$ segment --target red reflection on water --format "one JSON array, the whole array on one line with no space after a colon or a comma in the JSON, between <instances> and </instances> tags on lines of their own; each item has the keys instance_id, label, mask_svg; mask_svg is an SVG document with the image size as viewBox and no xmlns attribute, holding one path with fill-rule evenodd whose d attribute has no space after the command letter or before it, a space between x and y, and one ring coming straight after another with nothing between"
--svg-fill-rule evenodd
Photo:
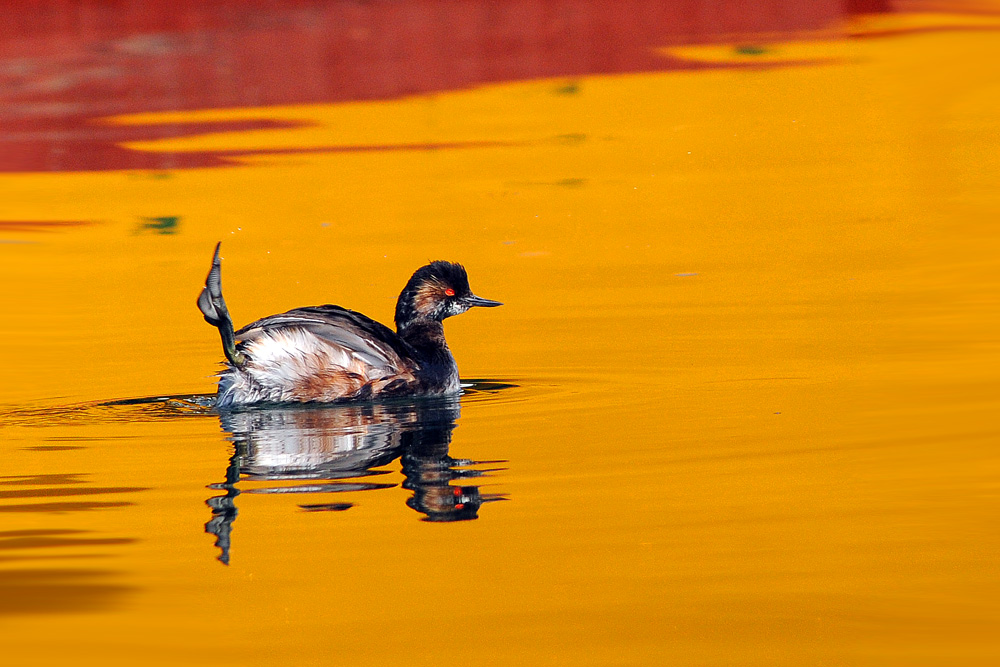
<instances>
[{"instance_id":1,"label":"red reflection on water","mask_svg":"<svg viewBox=\"0 0 1000 667\"><path fill-rule=\"evenodd\" d=\"M36 232L41 231L51 231L94 224L90 221L48 220L24 221L15 220L0 220L0 231Z\"/></svg>"},{"instance_id":2,"label":"red reflection on water","mask_svg":"<svg viewBox=\"0 0 1000 667\"><path fill-rule=\"evenodd\" d=\"M480 83L547 77L704 67L655 55L653 47L761 34L771 35L828 28L847 11L885 10L885 0L676 0L512 0L498 3L481 0L363 0L214 2L210 0L139 1L65 0L33 3L0 2L0 46L0 171L56 171L185 168L225 164L225 155L153 153L123 149L121 143L222 131L236 131L290 126L273 121L115 126L92 122L96 118L133 112L255 106L385 98L464 87Z\"/></svg>"},{"instance_id":3,"label":"red reflection on water","mask_svg":"<svg viewBox=\"0 0 1000 667\"><path fill-rule=\"evenodd\" d=\"M5 129L0 141L3 149L0 159L0 171L88 171L112 169L170 169L220 165L222 161L208 156L179 153L157 153L133 150L120 144L127 142L182 137L210 133L296 127L306 124L287 121L265 120L159 124L135 126L116 126L94 122L94 117L81 113L59 116L28 116L12 122L4 122ZM124 108L113 113L124 113ZM147 110L137 107L134 111Z\"/></svg>"}]
</instances>

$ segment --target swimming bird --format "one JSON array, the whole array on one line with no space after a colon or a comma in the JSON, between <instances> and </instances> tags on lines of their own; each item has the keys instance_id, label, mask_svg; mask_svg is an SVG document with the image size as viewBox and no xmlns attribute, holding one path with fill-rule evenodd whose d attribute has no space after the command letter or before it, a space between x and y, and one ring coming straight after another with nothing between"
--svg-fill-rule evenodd
<instances>
[{"instance_id":1,"label":"swimming bird","mask_svg":"<svg viewBox=\"0 0 1000 667\"><path fill-rule=\"evenodd\" d=\"M236 331L221 291L220 243L216 246L210 271L197 303L206 321L219 329L227 362L219 381L216 406L222 408L261 403L344 402L403 396L459 394L460 390L458 368L445 339L442 320L477 306L494 308L502 303L473 295L465 268L458 264L438 260L416 270L398 297L395 313L396 332L362 314L336 305L305 307L263 318Z\"/></svg>"}]
</instances>

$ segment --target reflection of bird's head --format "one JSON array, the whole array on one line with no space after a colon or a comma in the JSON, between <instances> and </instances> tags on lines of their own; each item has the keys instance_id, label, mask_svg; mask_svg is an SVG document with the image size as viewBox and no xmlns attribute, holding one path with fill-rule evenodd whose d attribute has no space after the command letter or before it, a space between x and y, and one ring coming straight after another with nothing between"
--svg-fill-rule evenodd
<instances>
[{"instance_id":1,"label":"reflection of bird's head","mask_svg":"<svg viewBox=\"0 0 1000 667\"><path fill-rule=\"evenodd\" d=\"M419 512L426 514L426 521L446 522L477 519L478 509L483 502L478 487L472 486L459 487L459 486L444 485L419 487L415 489L413 497L406 501L409 506Z\"/></svg>"}]
</instances>

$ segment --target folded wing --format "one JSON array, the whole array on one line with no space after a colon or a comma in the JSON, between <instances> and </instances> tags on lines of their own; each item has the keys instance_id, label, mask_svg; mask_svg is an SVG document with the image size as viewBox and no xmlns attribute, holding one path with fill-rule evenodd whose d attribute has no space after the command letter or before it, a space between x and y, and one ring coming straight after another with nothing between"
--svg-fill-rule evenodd
<instances>
[{"instance_id":1,"label":"folded wing","mask_svg":"<svg viewBox=\"0 0 1000 667\"><path fill-rule=\"evenodd\" d=\"M332 305L296 309L256 321L235 332L238 350L248 358L241 371L231 376L233 385L220 389L220 404L226 404L225 394L242 398L238 402L290 402L354 400L402 392L417 382L407 346L393 331L362 314Z\"/></svg>"}]
</instances>

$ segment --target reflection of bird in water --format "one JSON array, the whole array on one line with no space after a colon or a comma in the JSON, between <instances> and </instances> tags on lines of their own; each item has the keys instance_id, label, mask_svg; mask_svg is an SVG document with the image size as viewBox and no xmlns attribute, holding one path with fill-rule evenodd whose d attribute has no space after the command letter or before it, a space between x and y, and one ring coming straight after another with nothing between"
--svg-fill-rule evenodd
<instances>
[{"instance_id":1,"label":"reflection of bird in water","mask_svg":"<svg viewBox=\"0 0 1000 667\"><path fill-rule=\"evenodd\" d=\"M481 503L503 499L499 494L481 494L478 486L454 486L449 483L453 480L478 477L493 471L467 468L472 465L498 462L455 459L449 456L450 433L446 440L428 438L412 443L404 451L401 457L403 473L406 477L403 487L414 491L413 496L407 500L407 505L416 511L426 514L426 521L456 521L476 519Z\"/></svg>"},{"instance_id":2,"label":"reflection of bird in water","mask_svg":"<svg viewBox=\"0 0 1000 667\"><path fill-rule=\"evenodd\" d=\"M404 487L414 492L406 504L433 521L476 520L481 503L504 498L496 494L481 494L477 486L452 486L451 480L482 476L489 471L468 468L481 462L454 459L449 456L451 437L461 410L458 397L439 397L387 403L273 408L220 413L221 428L230 433L235 447L223 483L210 485L227 493L207 500L214 516L206 525L206 531L216 536L222 562L229 563L231 530L238 511L235 504L240 481L287 482L248 489L246 493L325 493L382 489L396 486L369 480L390 471L377 469L402 456ZM341 511L352 507L352 502L300 504L307 511Z\"/></svg>"},{"instance_id":3,"label":"reflection of bird in water","mask_svg":"<svg viewBox=\"0 0 1000 667\"><path fill-rule=\"evenodd\" d=\"M206 321L219 329L228 363L219 380L218 407L258 403L339 402L405 396L456 395L460 393L458 368L445 340L442 321L476 306L493 307L501 303L476 296L471 291L466 271L461 265L439 261L420 268L411 277L398 298L395 316L396 332L359 313L332 305L301 308L264 318L235 331L221 289L221 267L217 245L205 286L197 301Z\"/></svg>"}]
</instances>

